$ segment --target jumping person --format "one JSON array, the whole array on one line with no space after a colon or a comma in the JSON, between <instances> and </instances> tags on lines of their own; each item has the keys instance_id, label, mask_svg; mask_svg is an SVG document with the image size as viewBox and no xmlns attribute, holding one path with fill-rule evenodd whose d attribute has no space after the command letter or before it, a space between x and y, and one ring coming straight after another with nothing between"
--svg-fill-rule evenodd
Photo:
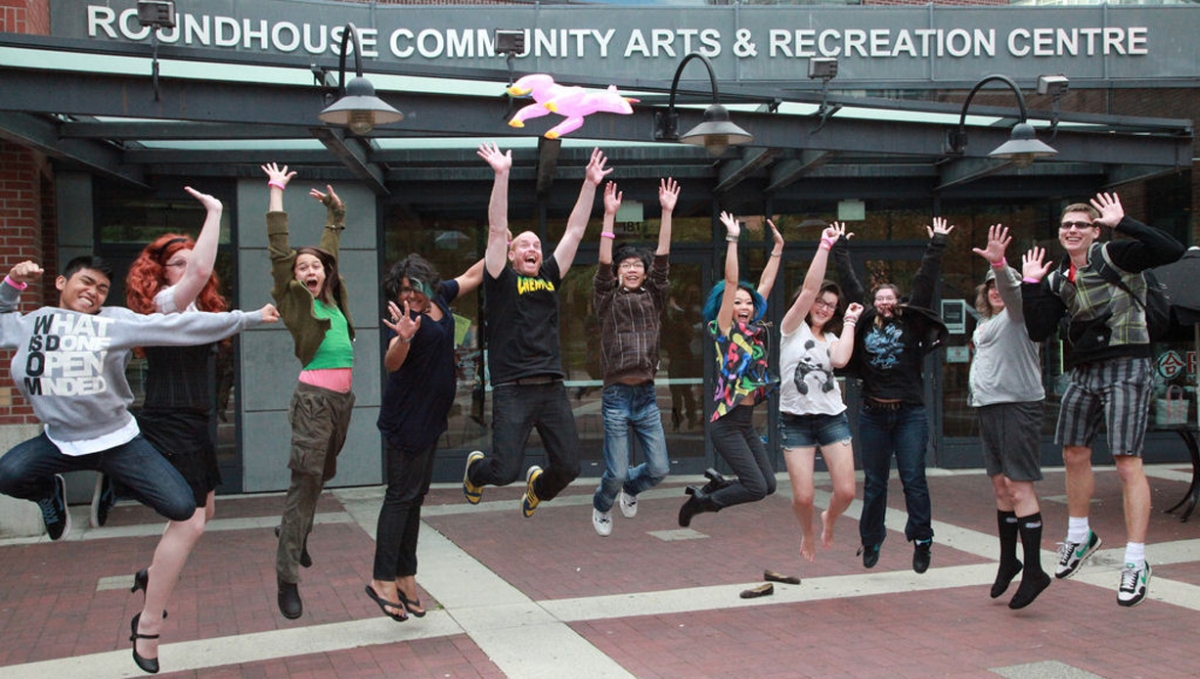
<instances>
[{"instance_id":1,"label":"jumping person","mask_svg":"<svg viewBox=\"0 0 1200 679\"><path fill-rule=\"evenodd\" d=\"M336 462L347 434L355 398L352 389L353 345L354 333L345 283L338 271L340 233L345 227L345 206L329 185L326 193L312 188L309 195L325 204L327 216L319 247L292 248L289 244L288 215L283 210L283 192L296 173L272 163L261 167L268 177L269 197L267 228L274 284L271 293L295 344L295 354L303 367L288 411L293 434L289 462L291 477L280 527L276 558L277 602L282 615L292 620L304 612L298 589L299 567L312 564L306 542L311 532L316 505L325 484L336 475Z\"/></svg>"},{"instance_id":2,"label":"jumping person","mask_svg":"<svg viewBox=\"0 0 1200 679\"><path fill-rule=\"evenodd\" d=\"M1103 418L1122 489L1127 541L1116 601L1122 606L1134 606L1146 598L1152 570L1144 555L1151 503L1149 485L1144 472L1142 456L1152 383L1150 368L1151 347L1145 311L1147 285L1142 271L1178 260L1186 248L1168 234L1127 217L1117 194L1099 193L1089 204L1079 203L1066 206L1060 218L1059 241L1066 253L1059 265L1045 261L1041 247L1028 252L1022 289L1029 338L1039 342L1052 334L1065 315L1069 320L1066 340L1071 345L1069 381L1061 401L1055 441L1063 446L1069 516L1068 535L1060 547L1056 578L1070 578L1103 542L1089 526L1089 506L1094 490L1091 450ZM1097 244L1101 226L1111 227L1131 238ZM1113 282L1103 274L1108 268L1119 282Z\"/></svg>"},{"instance_id":3,"label":"jumping person","mask_svg":"<svg viewBox=\"0 0 1200 679\"><path fill-rule=\"evenodd\" d=\"M594 308L600 323L601 365L604 382L602 401L605 469L593 499L593 527L600 536L608 536L612 531L611 508L618 501L623 515L630 519L637 514L637 494L659 484L670 471L665 438L653 377L658 369L662 314L667 300L672 214L679 195L679 185L671 178L660 180L659 192L661 219L657 250L653 253L630 247L619 248L614 259L612 227L623 196L611 180L605 187L603 228L600 238L597 273L594 278ZM637 436L646 461L630 470L631 432Z\"/></svg>"},{"instance_id":4,"label":"jumping person","mask_svg":"<svg viewBox=\"0 0 1200 679\"><path fill-rule=\"evenodd\" d=\"M10 371L13 380L44 426L43 433L14 447L0 459L0 493L38 503L51 540L60 540L70 532L70 520L61 471L94 470L107 474L147 505L173 522L187 522L197 513L195 496L184 477L140 434L138 422L127 410L134 399L124 372L132 347L179 346L214 343L247 328L279 319L271 304L255 312L194 313L142 315L121 307L103 307L111 286L111 269L98 257L84 256L73 259L56 280L58 306L47 306L23 316L16 311L20 291L43 275L41 267L28 260L15 265L0 285L0 348L15 349ZM157 635L139 631L139 613L130 621L134 661L148 673L158 672L157 658L139 655L137 641L157 639Z\"/></svg>"},{"instance_id":5,"label":"jumping person","mask_svg":"<svg viewBox=\"0 0 1200 679\"><path fill-rule=\"evenodd\" d=\"M1025 325L1018 272L1006 264L1005 251L1011 240L1008 229L998 224L990 227L986 247L972 249L991 264L983 283L978 287L974 306L982 317L972 336L974 354L969 373L969 404L977 410L986 471L991 479L996 503L1001 560L989 596L999 598L1023 569L1021 585L1008 604L1013 610L1028 606L1052 582L1041 566L1042 515L1033 483L1043 478L1040 463L1040 434L1044 411L1044 392L1037 344L1030 340ZM1016 557L1018 537L1023 545L1024 563Z\"/></svg>"},{"instance_id":6,"label":"jumping person","mask_svg":"<svg viewBox=\"0 0 1200 679\"><path fill-rule=\"evenodd\" d=\"M494 170L494 183L489 205L489 233L484 280L489 374L493 385L493 443L491 456L475 450L467 456L462 485L465 497L471 505L480 502L483 485L508 485L519 478L526 440L535 427L546 449L548 467L533 465L528 469L521 509L524 517L531 517L541 502L551 500L579 475L579 441L573 412L563 380L559 326L559 289L573 261L591 212L597 187L611 171L600 149L593 149L579 196L552 257L543 260L541 239L531 231L519 233L508 244L507 197L512 151L502 153L494 143L483 143L476 152Z\"/></svg>"},{"instance_id":7,"label":"jumping person","mask_svg":"<svg viewBox=\"0 0 1200 679\"><path fill-rule=\"evenodd\" d=\"M452 281L442 281L436 267L417 254L412 254L392 266L383 282L389 313L383 321L389 332L384 363L388 375L377 425L386 442L387 488L378 518L372 583L365 590L386 615L401 622L411 615L422 618L426 612L420 601L415 580L421 508L431 482L438 440L448 427L447 416L456 396L455 325L450 302L477 289L482 284L483 260Z\"/></svg>"},{"instance_id":8,"label":"jumping person","mask_svg":"<svg viewBox=\"0 0 1200 679\"><path fill-rule=\"evenodd\" d=\"M793 494L792 506L801 527L800 556L810 562L814 561L816 548L813 525L815 455L819 449L829 471L834 491L829 505L821 514L821 546L826 549L832 546L834 523L855 498L856 486L850 430L845 412L846 408L834 370L844 368L853 353L855 325L864 308L855 302L842 309L841 290L834 282L824 280L830 250L841 236L850 237L843 224L835 222L824 231L803 283L781 323L780 363L782 380L780 390L780 436Z\"/></svg>"},{"instance_id":9,"label":"jumping person","mask_svg":"<svg viewBox=\"0 0 1200 679\"><path fill-rule=\"evenodd\" d=\"M215 343L183 347L144 347L148 368L143 406L135 415L143 435L178 470L190 487L197 509L187 521L170 521L160 539L149 568L137 571L131 591L144 590L145 598L137 633L150 638L141 643L147 653L135 655L157 666L157 638L168 599L192 551L215 512L215 489L221 482L215 446L210 430L215 404ZM128 308L143 314L223 311L228 307L213 269L218 247L223 205L216 198L185 187L206 209L206 217L197 240L173 233L161 236L145 248L131 266L126 280L126 300ZM138 663L147 672L149 665Z\"/></svg>"},{"instance_id":10,"label":"jumping person","mask_svg":"<svg viewBox=\"0 0 1200 679\"><path fill-rule=\"evenodd\" d=\"M736 475L736 480L729 481L719 477L703 488L688 487L689 499L680 507L678 524L687 528L695 515L705 512L716 512L733 505L762 500L776 490L775 474L761 437L753 425L753 408L765 399L772 384L768 370L767 327L761 323L780 263L784 242L772 221L766 220L773 234L774 244L757 289L739 278L738 249L740 226L733 214L722 212L721 221L726 228L727 246L724 281L717 283L710 292L703 314L708 334L715 343L717 364L714 412L709 424L709 433L714 447Z\"/></svg>"},{"instance_id":11,"label":"jumping person","mask_svg":"<svg viewBox=\"0 0 1200 679\"><path fill-rule=\"evenodd\" d=\"M863 506L860 521L861 554L865 568L875 567L886 533L887 487L893 455L903 487L908 517L904 537L914 544L912 570L924 574L930 565L932 540L931 503L924 469L929 426L924 401L924 357L943 342L949 333L938 315L931 310L947 236L953 229L944 218L934 218L932 227L926 227L930 240L915 278L909 302L901 304L899 287L888 282L872 290L872 308L865 309L856 326L854 354L851 362L862 381L862 404L859 422L859 438L864 477ZM852 269L847 249L842 245L834 250L839 277L851 301L862 302L865 292Z\"/></svg>"}]
</instances>

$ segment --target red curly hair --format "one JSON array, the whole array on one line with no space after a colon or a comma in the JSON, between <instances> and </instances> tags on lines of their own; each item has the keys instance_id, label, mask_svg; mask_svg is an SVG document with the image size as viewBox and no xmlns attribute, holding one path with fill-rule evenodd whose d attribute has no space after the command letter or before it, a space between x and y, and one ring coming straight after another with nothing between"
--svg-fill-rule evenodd
<instances>
[{"instance_id":1,"label":"red curly hair","mask_svg":"<svg viewBox=\"0 0 1200 679\"><path fill-rule=\"evenodd\" d=\"M138 257L130 267L126 282L126 303L129 308L138 313L148 314L157 312L154 302L155 295L167 286L165 275L165 265L175 253L182 249L193 249L195 244L190 237L180 234L165 234L144 248ZM220 283L214 271L194 302L200 311L215 312L228 310L228 302L218 291Z\"/></svg>"}]
</instances>

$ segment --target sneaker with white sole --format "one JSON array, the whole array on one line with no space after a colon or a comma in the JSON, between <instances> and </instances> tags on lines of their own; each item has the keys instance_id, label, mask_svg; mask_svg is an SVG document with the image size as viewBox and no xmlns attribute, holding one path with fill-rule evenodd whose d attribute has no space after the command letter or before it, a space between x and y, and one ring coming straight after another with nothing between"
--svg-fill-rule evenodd
<instances>
[{"instance_id":1,"label":"sneaker with white sole","mask_svg":"<svg viewBox=\"0 0 1200 679\"><path fill-rule=\"evenodd\" d=\"M1097 551L1103 542L1094 531L1089 530L1086 541L1078 543L1067 541L1059 544L1059 562L1054 576L1059 579L1070 578L1078 571L1084 561Z\"/></svg>"},{"instance_id":2,"label":"sneaker with white sole","mask_svg":"<svg viewBox=\"0 0 1200 679\"><path fill-rule=\"evenodd\" d=\"M67 504L65 483L62 475L56 474L53 477L54 490L50 496L36 502L42 513L44 522L48 535L52 541L57 541L69 534L71 527L70 515Z\"/></svg>"},{"instance_id":3,"label":"sneaker with white sole","mask_svg":"<svg viewBox=\"0 0 1200 679\"><path fill-rule=\"evenodd\" d=\"M1126 563L1121 572L1121 577L1117 597L1119 605L1127 607L1135 606L1144 600L1148 592L1149 583L1151 578L1151 565L1146 561L1140 569L1131 563Z\"/></svg>"},{"instance_id":4,"label":"sneaker with white sole","mask_svg":"<svg viewBox=\"0 0 1200 679\"><path fill-rule=\"evenodd\" d=\"M467 502L474 505L481 501L482 487L471 482L469 476L469 471L472 465L485 457L484 452L476 450L471 452L467 457L463 476L462 489Z\"/></svg>"},{"instance_id":5,"label":"sneaker with white sole","mask_svg":"<svg viewBox=\"0 0 1200 679\"><path fill-rule=\"evenodd\" d=\"M530 518L533 514L540 502L534 489L536 480L542 475L543 471L540 466L534 465L528 469L526 481L527 485L526 490L522 498L522 513L525 518Z\"/></svg>"},{"instance_id":6,"label":"sneaker with white sole","mask_svg":"<svg viewBox=\"0 0 1200 679\"><path fill-rule=\"evenodd\" d=\"M618 501L621 512L625 518L633 518L637 515L638 503L637 496L628 494L623 490L619 492Z\"/></svg>"},{"instance_id":7,"label":"sneaker with white sole","mask_svg":"<svg viewBox=\"0 0 1200 679\"><path fill-rule=\"evenodd\" d=\"M106 523L111 510L116 503L117 499L114 485L109 474L99 473L95 485L90 510L89 521L92 528L103 527Z\"/></svg>"},{"instance_id":8,"label":"sneaker with white sole","mask_svg":"<svg viewBox=\"0 0 1200 679\"><path fill-rule=\"evenodd\" d=\"M599 536L606 537L610 535L612 531L612 522L611 511L607 512L601 512L593 507L593 514L592 518L593 526Z\"/></svg>"}]
</instances>

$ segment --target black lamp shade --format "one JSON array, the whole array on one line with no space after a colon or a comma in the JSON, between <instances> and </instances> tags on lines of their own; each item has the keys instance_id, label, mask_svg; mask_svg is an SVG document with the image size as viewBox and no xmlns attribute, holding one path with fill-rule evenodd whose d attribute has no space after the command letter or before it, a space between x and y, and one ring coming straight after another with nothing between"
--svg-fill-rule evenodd
<instances>
[{"instance_id":1,"label":"black lamp shade","mask_svg":"<svg viewBox=\"0 0 1200 679\"><path fill-rule=\"evenodd\" d=\"M318 116L320 120L330 124L348 126L355 134L362 135L370 132L376 125L389 124L403 120L404 115L376 96L373 85L365 78L360 76L352 79L347 83L345 95L323 110Z\"/></svg>"},{"instance_id":2,"label":"black lamp shade","mask_svg":"<svg viewBox=\"0 0 1200 679\"><path fill-rule=\"evenodd\" d=\"M1032 125L1022 122L1014 126L1011 132L1009 140L991 152L988 157L1009 160L1018 167L1028 167L1035 159L1049 157L1057 154L1056 149L1042 142L1036 138L1035 131Z\"/></svg>"},{"instance_id":3,"label":"black lamp shade","mask_svg":"<svg viewBox=\"0 0 1200 679\"><path fill-rule=\"evenodd\" d=\"M726 108L719 104L712 104L706 110L701 123L684 134L678 140L683 143L704 146L710 155L717 156L725 152L730 145L741 145L753 141L753 136L749 133L731 122L729 114Z\"/></svg>"}]
</instances>

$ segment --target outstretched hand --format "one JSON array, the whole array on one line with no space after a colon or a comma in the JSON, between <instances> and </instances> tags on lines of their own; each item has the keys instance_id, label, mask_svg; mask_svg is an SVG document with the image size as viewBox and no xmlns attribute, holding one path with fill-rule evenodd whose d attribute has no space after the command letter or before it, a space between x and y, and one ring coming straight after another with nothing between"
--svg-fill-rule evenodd
<instances>
[{"instance_id":1,"label":"outstretched hand","mask_svg":"<svg viewBox=\"0 0 1200 679\"><path fill-rule=\"evenodd\" d=\"M835 244L839 238L845 238L848 240L854 236L854 232L847 232L845 223L835 221L830 223L822 232L822 239L828 239Z\"/></svg>"},{"instance_id":2,"label":"outstretched hand","mask_svg":"<svg viewBox=\"0 0 1200 679\"><path fill-rule=\"evenodd\" d=\"M309 195L318 200L328 207L336 209L344 209L344 205L341 200L334 191L331 185L326 185L327 193L322 192L315 188L311 189Z\"/></svg>"},{"instance_id":3,"label":"outstretched hand","mask_svg":"<svg viewBox=\"0 0 1200 679\"><path fill-rule=\"evenodd\" d=\"M200 192L189 186L185 186L184 190L198 200L205 208L209 212L215 212L220 213L223 208L221 201L211 195Z\"/></svg>"},{"instance_id":4,"label":"outstretched hand","mask_svg":"<svg viewBox=\"0 0 1200 679\"><path fill-rule=\"evenodd\" d=\"M25 260L13 266L8 275L8 277L14 282L22 284L29 284L34 282L40 278L43 274L43 269L33 261L29 260Z\"/></svg>"},{"instance_id":5,"label":"outstretched hand","mask_svg":"<svg viewBox=\"0 0 1200 679\"><path fill-rule=\"evenodd\" d=\"M410 341L419 329L421 322L421 314L417 315L415 319L411 316L409 302L405 299L402 309L393 302L388 302L390 320L386 318L381 320L385 325L396 333L399 338L405 342Z\"/></svg>"},{"instance_id":6,"label":"outstretched hand","mask_svg":"<svg viewBox=\"0 0 1200 679\"><path fill-rule=\"evenodd\" d=\"M495 142L484 142L477 148L477 155L486 161L496 174L506 173L511 170L512 164L512 151L501 152Z\"/></svg>"},{"instance_id":7,"label":"outstretched hand","mask_svg":"<svg viewBox=\"0 0 1200 679\"><path fill-rule=\"evenodd\" d=\"M1040 247L1035 246L1025 253L1022 257L1022 272L1023 278L1036 280L1040 282L1048 273L1052 266L1052 262L1043 263L1045 255L1045 249Z\"/></svg>"},{"instance_id":8,"label":"outstretched hand","mask_svg":"<svg viewBox=\"0 0 1200 679\"><path fill-rule=\"evenodd\" d=\"M595 186L599 186L606 176L613 172L613 168L604 168L607 160L602 151L598 148L594 148L590 159L585 171L585 180Z\"/></svg>"},{"instance_id":9,"label":"outstretched hand","mask_svg":"<svg viewBox=\"0 0 1200 679\"><path fill-rule=\"evenodd\" d=\"M260 167L267 175L269 179L269 183L277 183L285 187L287 186L291 179L295 177L297 173L294 171L289 172L287 165L281 167L273 162L260 166Z\"/></svg>"},{"instance_id":10,"label":"outstretched hand","mask_svg":"<svg viewBox=\"0 0 1200 679\"><path fill-rule=\"evenodd\" d=\"M605 186L603 201L605 214L614 214L619 210L622 203L622 192L619 191L616 182L608 181Z\"/></svg>"},{"instance_id":11,"label":"outstretched hand","mask_svg":"<svg viewBox=\"0 0 1200 679\"><path fill-rule=\"evenodd\" d=\"M740 234L740 226L735 216L730 213L722 211L720 219L727 229L727 235L735 240Z\"/></svg>"},{"instance_id":12,"label":"outstretched hand","mask_svg":"<svg viewBox=\"0 0 1200 679\"><path fill-rule=\"evenodd\" d=\"M985 248L972 248L973 252L985 258L990 263L1000 262L1005 260L1006 247L1010 244L1011 240L1008 229L1001 224L995 224L989 227L988 240Z\"/></svg>"},{"instance_id":13,"label":"outstretched hand","mask_svg":"<svg viewBox=\"0 0 1200 679\"><path fill-rule=\"evenodd\" d=\"M770 229L772 234L774 245L773 252L777 251L781 252L785 243L781 233L771 219L767 218L766 223Z\"/></svg>"},{"instance_id":14,"label":"outstretched hand","mask_svg":"<svg viewBox=\"0 0 1200 679\"><path fill-rule=\"evenodd\" d=\"M680 191L678 183L672 178L660 179L659 198L661 207L663 211L672 212L675 208Z\"/></svg>"},{"instance_id":15,"label":"outstretched hand","mask_svg":"<svg viewBox=\"0 0 1200 679\"><path fill-rule=\"evenodd\" d=\"M1090 201L1092 206L1100 213L1100 217L1094 220L1095 223L1103 226L1114 227L1122 220L1125 214L1117 193L1098 193L1097 196Z\"/></svg>"},{"instance_id":16,"label":"outstretched hand","mask_svg":"<svg viewBox=\"0 0 1200 679\"><path fill-rule=\"evenodd\" d=\"M927 232L931 240L936 234L947 235L955 228L953 225L947 225L947 220L942 217L935 217L933 220L933 226L931 227L927 226Z\"/></svg>"}]
</instances>

